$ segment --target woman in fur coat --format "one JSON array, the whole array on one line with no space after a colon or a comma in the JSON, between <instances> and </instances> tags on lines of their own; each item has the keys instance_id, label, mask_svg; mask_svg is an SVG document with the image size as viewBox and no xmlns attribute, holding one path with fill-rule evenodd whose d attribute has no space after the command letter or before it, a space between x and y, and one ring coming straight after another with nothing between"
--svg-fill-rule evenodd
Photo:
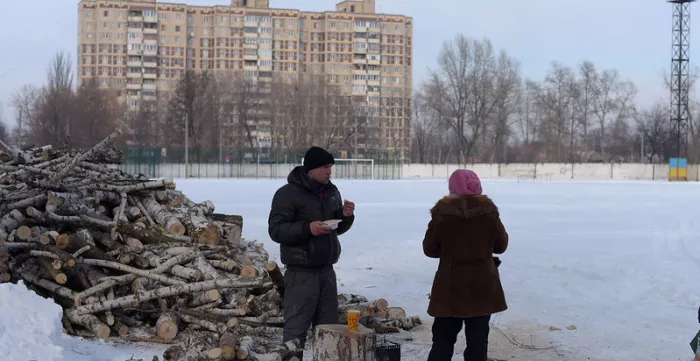
<instances>
[{"instance_id":1,"label":"woman in fur coat","mask_svg":"<svg viewBox=\"0 0 700 361\"><path fill-rule=\"evenodd\" d=\"M487 361L489 322L492 314L505 311L507 307L497 267L498 260L492 255L504 253L508 245L508 235L500 219L498 209L491 199L482 193L481 183L477 174L469 170L459 169L449 177L449 195L439 200L431 210L431 220L422 243L426 257L439 258L439 265L434 280L431 293L428 314L435 318L432 328L434 342L427 361L447 361L452 359L455 342L464 324L467 346L464 355L465 361Z\"/></svg>"}]
</instances>

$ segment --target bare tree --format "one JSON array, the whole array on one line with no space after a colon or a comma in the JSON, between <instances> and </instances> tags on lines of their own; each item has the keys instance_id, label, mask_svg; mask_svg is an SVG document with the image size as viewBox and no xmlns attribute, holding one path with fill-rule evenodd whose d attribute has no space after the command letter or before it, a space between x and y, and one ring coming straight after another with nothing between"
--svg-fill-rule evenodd
<instances>
[{"instance_id":1,"label":"bare tree","mask_svg":"<svg viewBox=\"0 0 700 361\"><path fill-rule=\"evenodd\" d=\"M576 82L572 85L572 91L574 110L577 114L578 122L582 129L582 146L584 155L588 155L589 137L589 131L591 124L592 107L598 76L595 66L591 61L584 61L579 67L579 77Z\"/></svg>"},{"instance_id":2,"label":"bare tree","mask_svg":"<svg viewBox=\"0 0 700 361\"><path fill-rule=\"evenodd\" d=\"M574 80L574 75L572 69L553 61L550 71L547 75L542 85L531 85L536 91L538 104L545 115L545 121L544 126L540 128L541 133L547 145L549 153L554 155L554 159L558 161L562 161L566 160L563 150L563 143L568 135L571 143L575 129L575 123L571 115L572 97L571 91ZM570 147L568 159L571 160L572 156Z\"/></svg>"},{"instance_id":3,"label":"bare tree","mask_svg":"<svg viewBox=\"0 0 700 361\"><path fill-rule=\"evenodd\" d=\"M445 43L438 58L439 69L430 72L427 79L422 85L423 92L430 95L428 103L440 116L441 121L446 122L453 131L459 141L459 162L463 162L471 159L477 144L483 137L499 101L498 77L499 63L505 64L511 61L503 50L497 57L489 40L478 41L467 38L460 34L451 42Z\"/></svg>"},{"instance_id":4,"label":"bare tree","mask_svg":"<svg viewBox=\"0 0 700 361\"><path fill-rule=\"evenodd\" d=\"M669 109L667 105L657 103L651 107L640 112L637 117L637 129L643 139L644 148L643 152L648 162L652 163L659 159L663 159L667 154L671 133L669 113Z\"/></svg>"},{"instance_id":5,"label":"bare tree","mask_svg":"<svg viewBox=\"0 0 700 361\"><path fill-rule=\"evenodd\" d=\"M414 94L413 107L413 122L412 127L413 135L413 160L419 163L427 163L429 148L436 146L435 139L432 139L435 121L430 114L430 109L426 104L425 100L425 95L421 93Z\"/></svg>"},{"instance_id":6,"label":"bare tree","mask_svg":"<svg viewBox=\"0 0 700 361\"><path fill-rule=\"evenodd\" d=\"M121 125L122 118L125 113L125 109L118 99L116 94L112 91L107 89L101 89L96 76L83 80L74 99L75 109L80 109L71 116L73 127L71 137L73 146L84 148L90 147L106 137L118 126Z\"/></svg>"},{"instance_id":7,"label":"bare tree","mask_svg":"<svg viewBox=\"0 0 700 361\"><path fill-rule=\"evenodd\" d=\"M74 110L73 105L74 96L73 89L73 68L70 56L64 52L60 51L55 54L53 59L47 70L47 83L44 89L41 99L41 109L36 120L41 124L37 124L43 128L41 132L44 143L58 144L65 141L71 144L71 135Z\"/></svg>"},{"instance_id":8,"label":"bare tree","mask_svg":"<svg viewBox=\"0 0 700 361\"><path fill-rule=\"evenodd\" d=\"M32 85L23 85L20 89L16 90L11 99L11 103L17 114L17 123L14 130L14 135L19 146L23 146L29 142L28 135L32 130L31 126L37 116L36 113L38 110L38 102L40 95L40 90Z\"/></svg>"},{"instance_id":9,"label":"bare tree","mask_svg":"<svg viewBox=\"0 0 700 361\"><path fill-rule=\"evenodd\" d=\"M497 71L495 75L495 107L492 124L493 139L490 160L492 162L507 162L507 149L508 139L512 131L512 126L515 121L514 115L517 111L522 82L519 72L519 63L502 52L501 56L499 57Z\"/></svg>"},{"instance_id":10,"label":"bare tree","mask_svg":"<svg viewBox=\"0 0 700 361\"><path fill-rule=\"evenodd\" d=\"M209 142L212 138L212 134L216 131L215 126L218 122L219 113L218 92L216 82L211 74L207 72L196 73L192 71L187 71L184 77L179 81L171 101L171 109L168 126L170 134L166 137L168 145L183 145L186 123L188 131L189 147L195 150L195 161L205 161L214 158L214 149L205 145L212 146Z\"/></svg>"},{"instance_id":11,"label":"bare tree","mask_svg":"<svg viewBox=\"0 0 700 361\"><path fill-rule=\"evenodd\" d=\"M521 89L518 100L516 122L520 131L520 137L523 143L527 144L536 139L539 132L539 113L537 110L537 87L535 82L530 80L526 80L524 85Z\"/></svg>"},{"instance_id":12,"label":"bare tree","mask_svg":"<svg viewBox=\"0 0 700 361\"><path fill-rule=\"evenodd\" d=\"M604 70L598 80L594 93L594 111L599 125L600 139L600 149L603 160L607 160L606 153L606 129L609 122L611 113L618 108L616 91L619 87L619 75L618 70Z\"/></svg>"},{"instance_id":13,"label":"bare tree","mask_svg":"<svg viewBox=\"0 0 700 361\"><path fill-rule=\"evenodd\" d=\"M9 136L10 136L7 125L5 123L3 115L3 107L1 102L0 105L0 140L6 142L9 140Z\"/></svg>"}]
</instances>

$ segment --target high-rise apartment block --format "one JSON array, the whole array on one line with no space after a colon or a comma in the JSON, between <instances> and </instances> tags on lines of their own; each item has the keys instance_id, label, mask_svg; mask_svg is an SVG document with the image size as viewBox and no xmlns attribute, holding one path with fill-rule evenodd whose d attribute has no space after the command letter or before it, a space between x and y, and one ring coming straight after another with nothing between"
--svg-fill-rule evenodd
<instances>
[{"instance_id":1,"label":"high-rise apartment block","mask_svg":"<svg viewBox=\"0 0 700 361\"><path fill-rule=\"evenodd\" d=\"M79 6L78 74L80 79L96 77L102 86L117 90L130 108L137 109L142 102L155 100L173 89L186 70L238 72L257 81L269 81L275 77L293 78L305 73L320 75L374 115L364 130L377 141L376 146L387 151L409 152L411 137L412 50L413 21L411 17L375 13L375 0L347 0L337 4L335 11L316 12L269 8L270 0L231 0L230 6L199 6L143 0L81 0ZM264 140L266 134L260 133L257 139Z\"/></svg>"}]
</instances>

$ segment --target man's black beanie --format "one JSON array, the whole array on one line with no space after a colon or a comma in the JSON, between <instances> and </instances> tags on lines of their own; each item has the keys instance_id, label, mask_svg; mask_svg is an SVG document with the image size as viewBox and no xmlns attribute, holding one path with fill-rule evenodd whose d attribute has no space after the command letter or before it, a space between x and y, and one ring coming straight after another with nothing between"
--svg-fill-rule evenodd
<instances>
[{"instance_id":1,"label":"man's black beanie","mask_svg":"<svg viewBox=\"0 0 700 361\"><path fill-rule=\"evenodd\" d=\"M319 147L313 146L307 150L304 156L303 162L303 166L306 171L309 171L316 168L322 167L326 165L335 163L333 155L328 152L324 149Z\"/></svg>"}]
</instances>

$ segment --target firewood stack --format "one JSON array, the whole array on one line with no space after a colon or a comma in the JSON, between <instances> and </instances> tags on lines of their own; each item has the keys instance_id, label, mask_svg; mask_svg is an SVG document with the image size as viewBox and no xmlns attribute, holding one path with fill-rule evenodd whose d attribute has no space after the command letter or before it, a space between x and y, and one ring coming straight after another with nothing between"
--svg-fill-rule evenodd
<instances>
[{"instance_id":1,"label":"firewood stack","mask_svg":"<svg viewBox=\"0 0 700 361\"><path fill-rule=\"evenodd\" d=\"M144 175L124 173L109 166L120 161L121 153L108 144L122 133L118 130L85 152L53 150L51 146L22 150L12 149L0 158L0 283L21 280L40 295L52 298L64 308L64 332L74 335L99 338L120 337L125 340L173 343L164 356L166 360L279 360L292 358L298 347L297 341L282 342L282 300L284 292L282 272L260 243L241 239L242 217L217 213L211 200L196 204L176 188L173 180L151 180ZM398 328L411 329L416 323L404 313L388 307L386 301L369 302L361 296L340 296L340 314L354 307L364 310L364 322L380 332L396 332Z\"/></svg>"}]
</instances>

